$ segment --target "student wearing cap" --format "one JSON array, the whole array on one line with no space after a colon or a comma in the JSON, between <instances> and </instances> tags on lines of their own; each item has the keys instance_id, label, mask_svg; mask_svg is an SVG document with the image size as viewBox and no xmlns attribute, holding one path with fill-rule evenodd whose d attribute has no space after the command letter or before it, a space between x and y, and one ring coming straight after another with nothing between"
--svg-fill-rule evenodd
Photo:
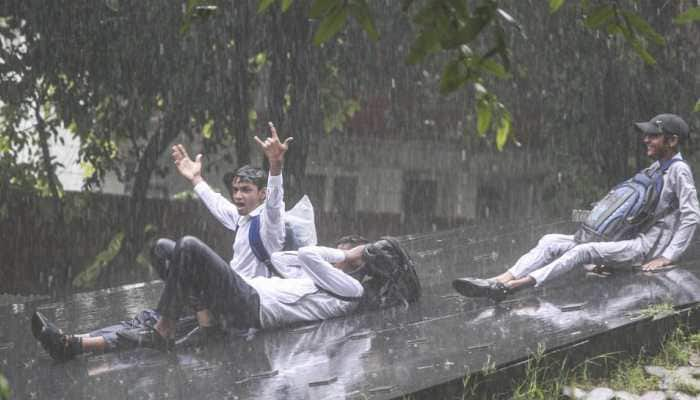
<instances>
[{"instance_id":1,"label":"student wearing cap","mask_svg":"<svg viewBox=\"0 0 700 400\"><path fill-rule=\"evenodd\" d=\"M581 242L575 235L551 234L543 236L535 247L523 256L507 271L490 279L462 278L453 281L453 288L466 297L487 297L497 301L503 300L515 290L535 285L542 285L547 281L586 264L642 264L642 271L653 271L676 262L687 248L700 221L700 211L692 171L686 162L674 162L683 160L679 146L689 139L689 127L682 118L674 114L659 114L649 121L635 123L635 128L642 133L647 155L655 161L644 171L662 171L663 186L654 215L660 216L648 228L629 240Z\"/></svg>"}]
</instances>

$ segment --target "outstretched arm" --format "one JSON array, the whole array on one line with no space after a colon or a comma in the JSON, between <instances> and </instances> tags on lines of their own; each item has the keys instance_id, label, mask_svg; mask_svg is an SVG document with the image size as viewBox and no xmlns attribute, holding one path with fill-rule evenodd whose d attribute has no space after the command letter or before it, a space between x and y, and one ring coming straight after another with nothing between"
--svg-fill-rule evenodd
<instances>
[{"instance_id":1,"label":"outstretched arm","mask_svg":"<svg viewBox=\"0 0 700 400\"><path fill-rule=\"evenodd\" d=\"M182 144L177 144L171 147L171 155L179 173L191 182L198 196L216 219L220 221L224 226L233 231L237 229L237 223L239 216L238 212L235 206L222 196L211 189L201 176L202 166L202 155L198 153L194 161L190 158L185 148Z\"/></svg>"},{"instance_id":2,"label":"outstretched arm","mask_svg":"<svg viewBox=\"0 0 700 400\"><path fill-rule=\"evenodd\" d=\"M284 208L284 194L282 178L282 168L284 156L292 139L291 137L281 142L273 123L269 121L270 136L263 141L259 137L255 136L255 140L260 146L269 162L269 176L267 184L267 191L264 209L262 215L262 220L260 234L265 248L271 253L281 250L283 248L285 239L285 230L283 218Z\"/></svg>"},{"instance_id":3,"label":"outstretched arm","mask_svg":"<svg viewBox=\"0 0 700 400\"><path fill-rule=\"evenodd\" d=\"M202 155L198 153L194 161L190 158L185 148L182 144L177 144L171 147L171 156L177 169L180 174L191 182L193 186L204 180L201 175L202 165Z\"/></svg>"}]
</instances>

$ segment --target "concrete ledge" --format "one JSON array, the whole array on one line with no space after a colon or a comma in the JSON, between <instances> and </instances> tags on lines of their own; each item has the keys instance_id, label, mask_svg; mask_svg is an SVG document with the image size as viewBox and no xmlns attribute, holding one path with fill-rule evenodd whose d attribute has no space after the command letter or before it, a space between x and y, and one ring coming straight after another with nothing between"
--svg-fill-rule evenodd
<instances>
[{"instance_id":1,"label":"concrete ledge","mask_svg":"<svg viewBox=\"0 0 700 400\"><path fill-rule=\"evenodd\" d=\"M682 323L696 329L699 323L695 305L700 299L700 266L694 258L678 267L650 275L624 269L607 278L587 275L581 270L544 288L521 291L516 298L496 305L486 299L466 299L453 292L448 283L455 277L466 275L488 276L503 269L512 258L534 243L534 238L551 226L510 229L491 237L480 237L477 230L452 231L404 238L419 266L426 285L423 299L410 307L384 310L308 325L260 333L250 338L235 337L202 351L164 354L146 348L82 358L60 365L52 361L31 336L28 319L37 307L68 332L84 332L127 318L156 303L162 284L150 283L74 295L61 301L43 300L0 307L0 364L17 398L114 399L169 398L173 399L272 398L309 399L389 399L411 394L418 398L442 398L462 395L464 377L480 383L478 395L507 392L514 379L523 374L528 357L542 345L551 361L567 359L573 366L588 357L620 351L636 355L641 347L654 350L663 336ZM680 308L676 314L655 320L639 319L640 310L663 302Z\"/></svg>"}]
</instances>

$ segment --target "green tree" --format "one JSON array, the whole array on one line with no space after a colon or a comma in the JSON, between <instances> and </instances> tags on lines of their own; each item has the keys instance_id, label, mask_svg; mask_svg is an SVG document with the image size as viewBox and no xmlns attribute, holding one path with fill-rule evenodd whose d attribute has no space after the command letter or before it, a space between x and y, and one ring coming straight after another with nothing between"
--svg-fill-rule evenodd
<instances>
[{"instance_id":1,"label":"green tree","mask_svg":"<svg viewBox=\"0 0 700 400\"><path fill-rule=\"evenodd\" d=\"M512 48L506 31L513 29L524 35L523 27L508 10L512 3L501 0L402 0L402 11L410 15L416 31L406 61L411 64L424 62L431 55L442 54L444 64L440 86L442 93L449 93L467 86L472 88L475 108L477 133L482 136L490 131L495 132L497 149L501 149L512 136L512 117L507 108L489 88L494 79L510 79L513 71L511 56ZM603 36L620 38L648 65L657 64L651 48L655 46L665 46L666 40L639 14L640 2L636 0L616 1L602 1L580 0L567 2L579 8L585 17L584 23L590 29L599 31ZM354 19L365 31L371 40L377 40L380 34L375 25L371 4L376 8L383 7L383 3L364 0L313 0L308 15L319 21L313 40L318 45L327 42L345 28L350 19ZM681 13L673 20L677 25L700 21L700 7L681 6ZM556 13L565 6L567 0L548 0L549 11ZM275 0L259 0L259 11L265 11L275 4ZM292 9L293 0L279 0L279 8L284 11Z\"/></svg>"},{"instance_id":2,"label":"green tree","mask_svg":"<svg viewBox=\"0 0 700 400\"><path fill-rule=\"evenodd\" d=\"M147 218L143 206L152 176L168 172L158 161L177 137L201 138L206 153L213 153L223 146L234 149L238 163L250 162L248 110L252 108L251 94L253 69L249 62L258 44L248 25L231 21L248 21L253 5L227 8L224 20L231 22L218 24L205 18L186 32L181 29L185 15L180 8L151 3L138 7L120 7L118 2L95 3L87 1L69 4L17 1L4 3L1 9L3 43L0 82L3 93L2 116L2 187L33 187L51 195L60 205L61 189L55 173L58 166L48 148L49 141L59 138L59 127L66 127L80 142L80 159L88 172L87 187L99 187L107 172L112 172L129 187L128 217L115 232L124 236L118 257L100 275L102 281L113 283L118 266L131 265L147 239ZM52 224L59 225L63 220L60 215Z\"/></svg>"}]
</instances>

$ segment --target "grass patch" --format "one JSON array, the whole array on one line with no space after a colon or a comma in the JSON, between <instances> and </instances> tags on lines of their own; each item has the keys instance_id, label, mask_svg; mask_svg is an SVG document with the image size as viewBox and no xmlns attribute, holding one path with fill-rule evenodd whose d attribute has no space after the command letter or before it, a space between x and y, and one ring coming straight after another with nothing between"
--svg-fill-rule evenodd
<instances>
[{"instance_id":1,"label":"grass patch","mask_svg":"<svg viewBox=\"0 0 700 400\"><path fill-rule=\"evenodd\" d=\"M646 318L649 317L656 318L668 315L674 312L673 305L669 303L663 303L650 305L646 308L639 311L639 316Z\"/></svg>"},{"instance_id":2,"label":"grass patch","mask_svg":"<svg viewBox=\"0 0 700 400\"><path fill-rule=\"evenodd\" d=\"M543 400L559 398L565 384L570 381L572 372L566 366L566 359L561 364L548 362L545 357L545 347L540 343L537 350L531 356L528 362L525 373L525 379L519 384L515 388L512 398L516 400Z\"/></svg>"},{"instance_id":3,"label":"grass patch","mask_svg":"<svg viewBox=\"0 0 700 400\"><path fill-rule=\"evenodd\" d=\"M576 387L587 391L597 387L604 387L638 394L657 389L661 378L647 374L644 370L644 366L651 365L672 369L683 366L688 366L692 356L700 354L700 333L692 333L683 328L678 328L666 338L660 352L653 356L646 355L644 350L636 357L630 358L622 354L607 354L590 359L572 368L565 360L559 363L549 362L545 356L545 349L541 346L530 357L525 372L525 378L516 383L514 391L510 398L518 400L546 400L563 398L562 389L566 386ZM700 394L699 387L691 383L677 382L676 388L690 395ZM468 377L464 381L465 387L463 398L477 398L478 391ZM648 312L665 313L673 311L672 307L661 305L652 307ZM604 377L594 377L591 371L604 372Z\"/></svg>"},{"instance_id":4,"label":"grass patch","mask_svg":"<svg viewBox=\"0 0 700 400\"><path fill-rule=\"evenodd\" d=\"M641 356L636 359L617 361L616 366L609 372L608 377L574 383L574 385L588 389L592 389L594 387L603 386L632 393L640 393L657 389L660 382L658 377L649 375L644 371L644 367L646 358Z\"/></svg>"},{"instance_id":5,"label":"grass patch","mask_svg":"<svg viewBox=\"0 0 700 400\"><path fill-rule=\"evenodd\" d=\"M615 390L622 390L637 394L652 390L657 390L660 380L659 378L648 374L644 371L644 366L650 365L659 366L670 369L688 365L692 353L697 353L700 349L700 334L690 334L685 328L678 328L667 337L659 353L653 356L646 356L643 352L634 359L628 359L618 358L613 360L614 366L609 371L606 377L588 380L582 379L571 383L580 387L589 389L595 387L609 387ZM656 309L664 311L664 306Z\"/></svg>"}]
</instances>

